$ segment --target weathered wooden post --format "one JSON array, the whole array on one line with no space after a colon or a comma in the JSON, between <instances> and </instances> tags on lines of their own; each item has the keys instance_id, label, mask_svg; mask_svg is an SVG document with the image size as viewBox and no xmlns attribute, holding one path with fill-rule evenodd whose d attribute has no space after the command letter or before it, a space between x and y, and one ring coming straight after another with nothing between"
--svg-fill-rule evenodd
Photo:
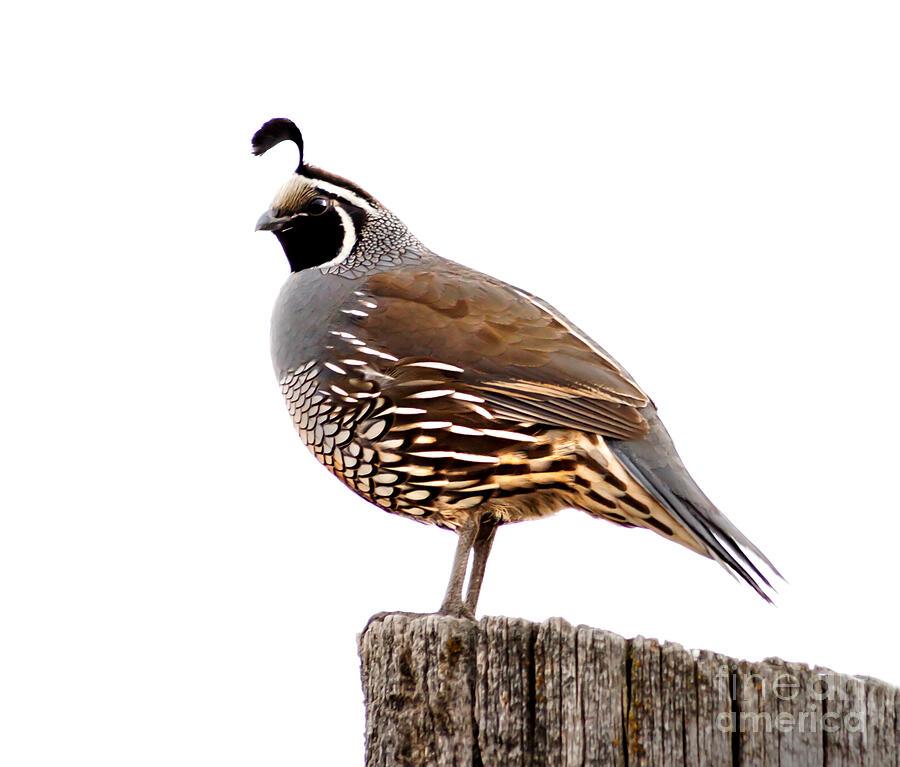
<instances>
[{"instance_id":1,"label":"weathered wooden post","mask_svg":"<svg viewBox=\"0 0 900 767\"><path fill-rule=\"evenodd\" d=\"M757 664L640 637L629 640L597 628L574 627L557 617L541 624L494 616L475 623L455 618L393 614L371 624L358 640L366 705L366 764L372 767L395 765L533 766L548 765L680 766L877 767L900 767L900 691L882 682L770 659Z\"/></svg>"}]
</instances>

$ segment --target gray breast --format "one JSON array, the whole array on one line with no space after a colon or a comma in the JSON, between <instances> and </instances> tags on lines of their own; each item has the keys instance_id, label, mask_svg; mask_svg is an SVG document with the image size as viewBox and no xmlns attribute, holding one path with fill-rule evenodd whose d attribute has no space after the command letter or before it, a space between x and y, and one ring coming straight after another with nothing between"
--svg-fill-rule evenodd
<instances>
[{"instance_id":1,"label":"gray breast","mask_svg":"<svg viewBox=\"0 0 900 767\"><path fill-rule=\"evenodd\" d=\"M298 369L311 360L317 359L328 344L329 331L347 323L347 315L340 310L358 288L358 280L322 273L319 269L313 268L291 274L276 300L271 323L271 353L276 374L280 380L286 372Z\"/></svg>"}]
</instances>

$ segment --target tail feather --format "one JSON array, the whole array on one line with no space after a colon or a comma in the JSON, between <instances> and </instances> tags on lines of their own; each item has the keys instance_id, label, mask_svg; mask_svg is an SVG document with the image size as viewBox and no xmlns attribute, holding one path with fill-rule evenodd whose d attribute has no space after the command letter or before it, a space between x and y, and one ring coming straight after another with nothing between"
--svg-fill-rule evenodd
<instances>
[{"instance_id":1,"label":"tail feather","mask_svg":"<svg viewBox=\"0 0 900 767\"><path fill-rule=\"evenodd\" d=\"M681 461L668 434L656 414L644 412L651 427L650 435L643 440L625 441L607 440L608 446L627 472L691 534L711 558L723 565L729 572L745 581L768 603L772 601L760 583L775 591L770 581L747 554L752 553L778 577L783 577L766 556L717 509L694 482Z\"/></svg>"}]
</instances>

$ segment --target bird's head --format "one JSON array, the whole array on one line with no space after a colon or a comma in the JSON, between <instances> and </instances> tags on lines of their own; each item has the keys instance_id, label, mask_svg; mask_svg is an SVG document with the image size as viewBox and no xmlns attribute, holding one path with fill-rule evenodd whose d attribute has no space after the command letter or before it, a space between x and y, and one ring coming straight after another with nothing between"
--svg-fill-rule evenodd
<instances>
[{"instance_id":1,"label":"bird's head","mask_svg":"<svg viewBox=\"0 0 900 767\"><path fill-rule=\"evenodd\" d=\"M300 154L297 168L275 197L270 207L258 220L255 229L272 231L280 241L293 272L317 266L329 266L343 262L351 255L369 218L383 210L380 204L369 194L348 180L304 163L302 134L294 123L286 118L275 118L265 123L252 138L252 150L255 155L261 155L284 140L294 141Z\"/></svg>"}]
</instances>

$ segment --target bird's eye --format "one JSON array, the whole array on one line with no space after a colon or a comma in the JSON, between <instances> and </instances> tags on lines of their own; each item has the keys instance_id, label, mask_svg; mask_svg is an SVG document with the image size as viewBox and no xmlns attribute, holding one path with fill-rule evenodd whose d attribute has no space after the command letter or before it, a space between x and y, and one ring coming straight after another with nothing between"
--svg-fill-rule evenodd
<instances>
[{"instance_id":1,"label":"bird's eye","mask_svg":"<svg viewBox=\"0 0 900 767\"><path fill-rule=\"evenodd\" d=\"M330 202L327 198L319 196L312 199L306 206L306 212L310 215L315 216L323 214L330 206Z\"/></svg>"}]
</instances>

